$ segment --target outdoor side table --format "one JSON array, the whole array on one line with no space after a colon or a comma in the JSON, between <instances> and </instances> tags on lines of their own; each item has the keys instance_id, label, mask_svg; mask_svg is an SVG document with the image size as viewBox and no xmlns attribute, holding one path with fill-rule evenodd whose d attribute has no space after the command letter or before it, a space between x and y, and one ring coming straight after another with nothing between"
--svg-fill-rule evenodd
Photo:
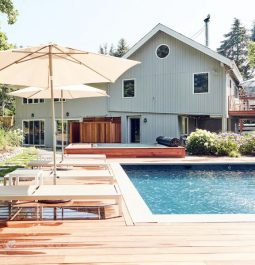
<instances>
[{"instance_id":1,"label":"outdoor side table","mask_svg":"<svg viewBox=\"0 0 255 265\"><path fill-rule=\"evenodd\" d=\"M16 169L16 170L10 173L6 176L9 180L9 185L13 185L14 182L16 184L14 185L19 185L20 178L30 178L35 180L35 185L42 185L43 183L43 172L42 170L24 169ZM12 181L15 180L15 182Z\"/></svg>"}]
</instances>

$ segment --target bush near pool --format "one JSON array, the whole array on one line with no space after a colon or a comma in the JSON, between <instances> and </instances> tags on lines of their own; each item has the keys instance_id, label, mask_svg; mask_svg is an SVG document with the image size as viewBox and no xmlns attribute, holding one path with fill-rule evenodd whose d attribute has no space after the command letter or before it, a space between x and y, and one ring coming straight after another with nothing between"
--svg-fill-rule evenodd
<instances>
[{"instance_id":1,"label":"bush near pool","mask_svg":"<svg viewBox=\"0 0 255 265\"><path fill-rule=\"evenodd\" d=\"M238 157L242 154L243 155L255 155L255 134L242 135L233 133L222 133L216 134L202 129L198 129L189 135L187 139L187 152L192 155L206 155L223 156Z\"/></svg>"}]
</instances>

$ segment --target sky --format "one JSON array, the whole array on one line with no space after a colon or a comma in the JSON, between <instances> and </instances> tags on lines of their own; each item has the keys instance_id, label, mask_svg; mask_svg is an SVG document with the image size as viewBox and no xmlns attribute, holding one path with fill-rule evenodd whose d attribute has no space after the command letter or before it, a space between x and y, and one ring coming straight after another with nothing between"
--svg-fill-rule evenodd
<instances>
[{"instance_id":1,"label":"sky","mask_svg":"<svg viewBox=\"0 0 255 265\"><path fill-rule=\"evenodd\" d=\"M240 19L242 24L249 30L255 20L255 0L249 0L238 1L232 0L184 0L180 1L166 0L110 0L106 1L100 0L13 0L14 4L19 13L17 22L13 25L8 25L7 20L5 15L0 15L0 27L7 35L9 42L23 47L41 44L54 43L75 48L94 52L98 52L100 45L105 43L112 44L116 47L120 38L125 38L130 48L159 23L161 23L170 28L188 37L192 37L196 33L200 31L204 25L203 21L209 13L211 17L209 28L209 47L214 50L220 46L220 42L224 39L223 35L229 32L232 24L235 17ZM195 40L203 44L205 39L203 31Z\"/></svg>"}]
</instances>

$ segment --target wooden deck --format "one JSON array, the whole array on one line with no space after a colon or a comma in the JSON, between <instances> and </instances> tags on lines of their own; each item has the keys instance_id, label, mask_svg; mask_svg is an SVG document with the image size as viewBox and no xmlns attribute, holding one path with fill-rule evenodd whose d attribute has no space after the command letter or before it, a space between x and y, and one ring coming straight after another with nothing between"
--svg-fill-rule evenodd
<instances>
[{"instance_id":1,"label":"wooden deck","mask_svg":"<svg viewBox=\"0 0 255 265\"><path fill-rule=\"evenodd\" d=\"M146 265L217 265L250 265L255 264L255 223L179 223L163 224L151 223L135 225L127 225L123 217L110 220L76 221L34 223L12 222L9 227L1 228L0 233L0 264L27 264L83 264L96 265L100 264L109 265Z\"/></svg>"},{"instance_id":2,"label":"wooden deck","mask_svg":"<svg viewBox=\"0 0 255 265\"><path fill-rule=\"evenodd\" d=\"M65 154L105 154L109 158L129 158L150 157L183 158L185 157L185 147L163 147L165 146L160 147L154 146L156 147L126 147L122 146L110 147L92 147L85 144L80 144L72 144L68 145L65 149Z\"/></svg>"},{"instance_id":3,"label":"wooden deck","mask_svg":"<svg viewBox=\"0 0 255 265\"><path fill-rule=\"evenodd\" d=\"M255 223L251 222L227 223L133 223L124 204L124 216L105 220L97 220L37 221L15 221L4 223L0 227L0 264L35 265L55 264L116 265L255 265ZM254 158L248 158L249 162Z\"/></svg>"}]
</instances>

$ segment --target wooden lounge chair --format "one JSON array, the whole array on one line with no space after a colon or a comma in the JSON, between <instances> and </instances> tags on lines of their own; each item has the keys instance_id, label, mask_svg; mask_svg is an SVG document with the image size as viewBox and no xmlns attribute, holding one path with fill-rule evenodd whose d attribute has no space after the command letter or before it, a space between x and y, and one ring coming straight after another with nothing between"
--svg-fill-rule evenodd
<instances>
[{"instance_id":1,"label":"wooden lounge chair","mask_svg":"<svg viewBox=\"0 0 255 265\"><path fill-rule=\"evenodd\" d=\"M106 155L102 154L65 154L64 157L64 159L95 159L106 160Z\"/></svg>"},{"instance_id":2,"label":"wooden lounge chair","mask_svg":"<svg viewBox=\"0 0 255 265\"><path fill-rule=\"evenodd\" d=\"M106 180L111 183L113 184L115 179L114 180L114 176L110 170L58 170L57 173L57 177L61 179L72 179L91 180Z\"/></svg>"},{"instance_id":3,"label":"wooden lounge chair","mask_svg":"<svg viewBox=\"0 0 255 265\"><path fill-rule=\"evenodd\" d=\"M66 158L68 159L60 160L58 159L56 162L56 166L59 167L98 167L107 169L108 165L106 161L104 160L96 160L76 159L70 159ZM39 168L48 167L52 168L53 166L53 161L51 160L33 160L28 163L28 166L34 168Z\"/></svg>"},{"instance_id":4,"label":"wooden lounge chair","mask_svg":"<svg viewBox=\"0 0 255 265\"><path fill-rule=\"evenodd\" d=\"M33 185L27 186L4 186L0 187L0 201L10 201L14 200L25 201L50 200L84 200L88 201L99 200L114 200L119 208L119 216L122 212L121 203L121 195L119 191L115 185L105 184L103 185L47 185L37 186Z\"/></svg>"}]
</instances>

